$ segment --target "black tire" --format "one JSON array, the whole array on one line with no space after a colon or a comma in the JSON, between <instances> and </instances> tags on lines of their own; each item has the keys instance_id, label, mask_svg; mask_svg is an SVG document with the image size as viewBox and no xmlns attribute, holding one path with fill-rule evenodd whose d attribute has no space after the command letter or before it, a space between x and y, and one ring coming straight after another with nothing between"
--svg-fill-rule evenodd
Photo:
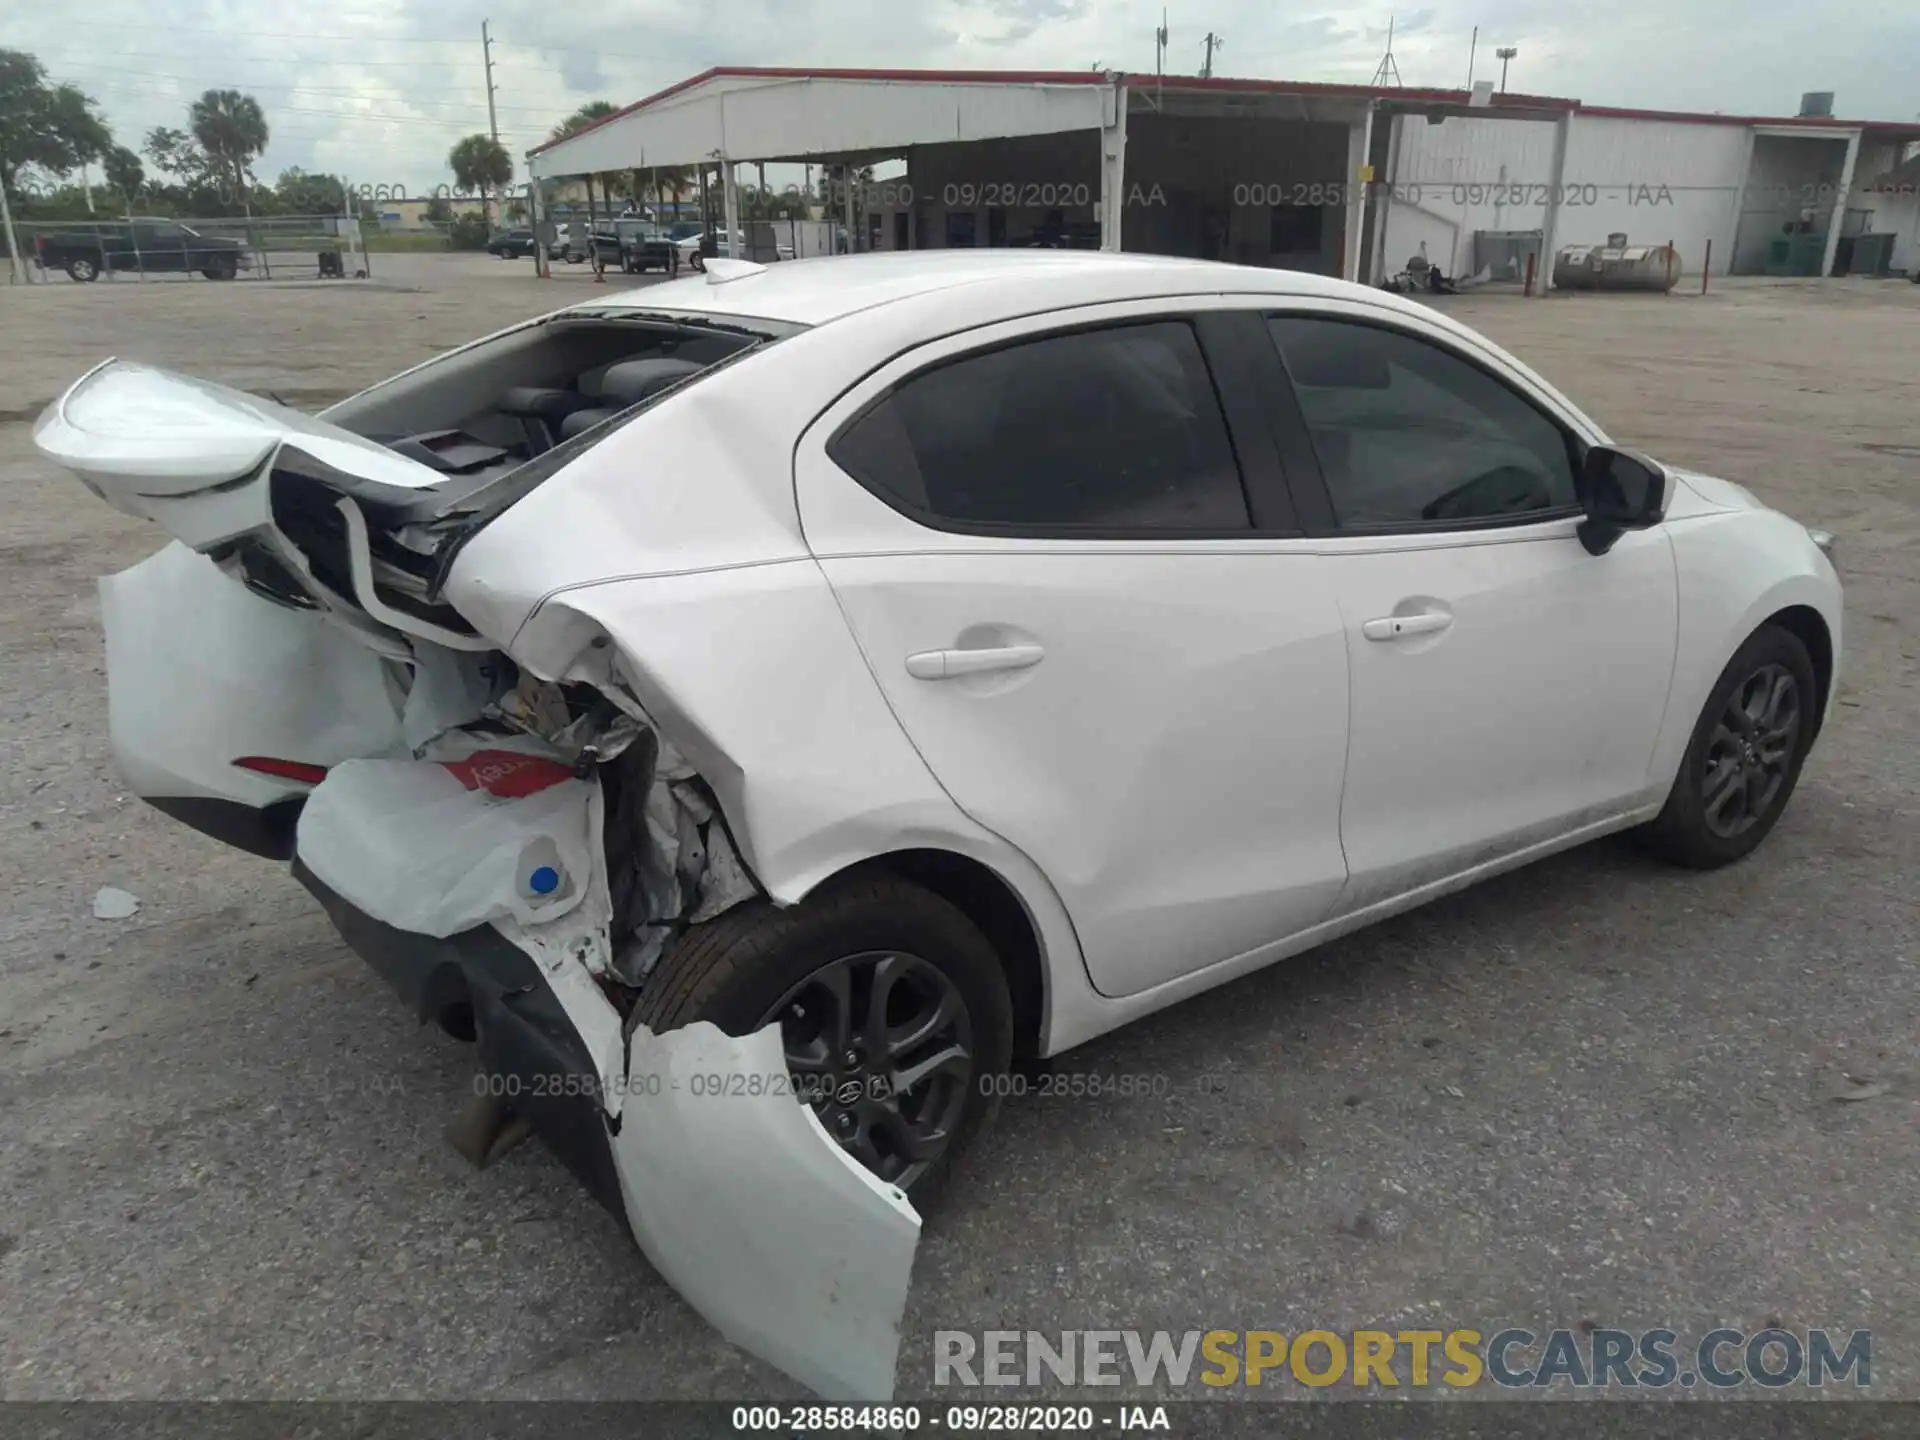
<instances>
[{"instance_id":1,"label":"black tire","mask_svg":"<svg viewBox=\"0 0 1920 1440\"><path fill-rule=\"evenodd\" d=\"M1804 642L1788 629L1768 623L1751 635L1726 665L1699 716L1674 785L1660 815L1636 832L1644 847L1662 859L1689 868L1712 870L1750 854L1774 827L1793 792L1817 725L1819 698L1815 671ZM1792 736L1769 745L1768 738L1779 734L1787 703L1792 706ZM1752 727L1757 704L1772 705L1763 716L1774 723ZM1792 682L1789 691L1778 688L1781 678ZM1751 728L1741 729L1743 715Z\"/></svg>"},{"instance_id":2,"label":"black tire","mask_svg":"<svg viewBox=\"0 0 1920 1440\"><path fill-rule=\"evenodd\" d=\"M1013 1020L1005 974L993 949L967 916L941 897L899 878L878 875L831 884L799 905L784 910L764 901L748 902L686 932L669 946L648 976L626 1029L645 1023L655 1034L704 1019L735 1036L749 1034L778 1017L797 1082L808 1087L822 1122L866 1167L905 1190L923 1215L947 1183L959 1158L995 1116L1012 1054ZM932 1120L947 1116L938 1153L896 1169L903 1154L882 1155L879 1165L859 1147L885 1148L892 1125L870 1126L864 1112L849 1119L859 1134L841 1131L835 1122L846 1118L833 1095L854 1078L877 1079L882 1063L844 1068L835 1054L821 1070L802 1056L810 1048L834 1049L824 1034L807 1035L808 1027L828 1024L804 1013L816 978L840 967L871 963L880 956L909 978L890 987L912 1003L940 985L963 1009L959 1041L971 1050L970 1073L935 1073L916 1097L893 1097L894 1108ZM954 1047L942 1031L912 1058ZM870 1097L846 1103L862 1108Z\"/></svg>"},{"instance_id":3,"label":"black tire","mask_svg":"<svg viewBox=\"0 0 1920 1440\"><path fill-rule=\"evenodd\" d=\"M99 264L90 257L78 256L69 260L65 267L70 279L78 283L91 283L99 278Z\"/></svg>"},{"instance_id":4,"label":"black tire","mask_svg":"<svg viewBox=\"0 0 1920 1440\"><path fill-rule=\"evenodd\" d=\"M229 281L235 279L237 275L237 267L229 264L217 264L204 269L201 273L206 279L220 281Z\"/></svg>"}]
</instances>

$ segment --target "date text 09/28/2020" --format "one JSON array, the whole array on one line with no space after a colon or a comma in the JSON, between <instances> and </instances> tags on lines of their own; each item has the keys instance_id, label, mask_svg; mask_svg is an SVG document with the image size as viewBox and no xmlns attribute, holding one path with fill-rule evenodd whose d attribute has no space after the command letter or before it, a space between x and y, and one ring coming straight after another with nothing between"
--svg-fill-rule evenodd
<instances>
[{"instance_id":1,"label":"date text 09/28/2020","mask_svg":"<svg viewBox=\"0 0 1920 1440\"><path fill-rule=\"evenodd\" d=\"M893 1434L1002 1432L1054 1434L1117 1430L1170 1432L1172 1428L1165 1405L971 1404L939 1408L914 1405L796 1405L735 1405L730 1418L734 1432L844 1433L881 1432Z\"/></svg>"},{"instance_id":2,"label":"date text 09/28/2020","mask_svg":"<svg viewBox=\"0 0 1920 1440\"><path fill-rule=\"evenodd\" d=\"M821 1104L838 1097L845 1104L844 1086L859 1083L867 1099L885 1099L893 1086L885 1073L869 1073L857 1079L829 1074L698 1072L683 1076L638 1072L601 1081L595 1076L577 1072L537 1072L529 1075L482 1073L473 1077L474 1094L504 1099L591 1096L604 1090L626 1097L649 1097L681 1092L695 1099L789 1096L807 1104ZM1168 1097L1181 1087L1164 1073L1044 1072L1031 1075L1017 1072L979 1075L974 1082L983 1093L1005 1097L1146 1099ZM1198 1093L1216 1093L1223 1086L1218 1076L1201 1075L1187 1086Z\"/></svg>"}]
</instances>

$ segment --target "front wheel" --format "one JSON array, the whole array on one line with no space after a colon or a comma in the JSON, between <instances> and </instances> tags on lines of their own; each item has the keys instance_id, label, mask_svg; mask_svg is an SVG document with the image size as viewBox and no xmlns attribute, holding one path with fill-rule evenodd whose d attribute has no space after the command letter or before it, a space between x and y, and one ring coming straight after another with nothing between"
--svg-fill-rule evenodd
<instances>
[{"instance_id":1,"label":"front wheel","mask_svg":"<svg viewBox=\"0 0 1920 1440\"><path fill-rule=\"evenodd\" d=\"M703 1019L738 1037L778 1023L792 1086L842 1148L879 1178L904 1190L923 1212L963 1152L995 1114L1012 1052L1012 1013L1005 976L994 950L965 914L945 900L905 880L884 876L834 883L793 908L751 901L686 932L659 958L628 1021L659 1033Z\"/></svg>"},{"instance_id":2,"label":"front wheel","mask_svg":"<svg viewBox=\"0 0 1920 1440\"><path fill-rule=\"evenodd\" d=\"M1672 790L1660 815L1638 832L1643 845L1659 857L1690 868L1716 868L1744 857L1759 845L1778 820L1795 787L1817 723L1819 701L1816 676L1805 644L1793 632L1772 623L1761 627L1741 646L1720 676L1698 720Z\"/></svg>"},{"instance_id":3,"label":"front wheel","mask_svg":"<svg viewBox=\"0 0 1920 1440\"><path fill-rule=\"evenodd\" d=\"M201 272L206 279L220 281L229 281L235 279L237 274L237 266L222 264L208 267Z\"/></svg>"}]
</instances>

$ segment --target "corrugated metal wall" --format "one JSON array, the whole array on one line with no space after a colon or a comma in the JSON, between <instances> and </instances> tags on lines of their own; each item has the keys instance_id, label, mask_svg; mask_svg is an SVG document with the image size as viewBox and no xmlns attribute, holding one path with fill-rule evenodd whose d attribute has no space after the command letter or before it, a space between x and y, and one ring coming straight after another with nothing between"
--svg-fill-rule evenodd
<instances>
[{"instance_id":1,"label":"corrugated metal wall","mask_svg":"<svg viewBox=\"0 0 1920 1440\"><path fill-rule=\"evenodd\" d=\"M1744 196L1733 274L1763 274L1769 243L1784 224L1799 217L1804 209L1814 209L1814 227L1824 234L1833 210L1846 153L1846 141L1829 137L1791 137L1776 135L1756 135L1753 142L1752 163Z\"/></svg>"},{"instance_id":2,"label":"corrugated metal wall","mask_svg":"<svg viewBox=\"0 0 1920 1440\"><path fill-rule=\"evenodd\" d=\"M1868 188L1878 179L1901 163L1905 146L1887 144L1872 146L1862 145L1856 168L1856 193L1849 200L1850 205L1872 209L1870 231L1892 233L1896 238L1890 262L1893 268L1912 272L1920 267L1920 194L1912 188L1876 192Z\"/></svg>"},{"instance_id":3,"label":"corrugated metal wall","mask_svg":"<svg viewBox=\"0 0 1920 1440\"><path fill-rule=\"evenodd\" d=\"M1558 245L1602 243L1609 233L1625 231L1634 243L1675 243L1687 270L1697 273L1711 236L1714 272L1725 274L1732 250L1736 202L1747 151L1745 126L1578 117L1570 130L1557 238ZM1412 117L1403 119L1383 261L1395 271L1425 243L1427 256L1452 274L1468 273L1472 263L1474 231L1536 230L1543 226L1550 183L1554 130L1552 123L1450 118L1438 126Z\"/></svg>"}]
</instances>

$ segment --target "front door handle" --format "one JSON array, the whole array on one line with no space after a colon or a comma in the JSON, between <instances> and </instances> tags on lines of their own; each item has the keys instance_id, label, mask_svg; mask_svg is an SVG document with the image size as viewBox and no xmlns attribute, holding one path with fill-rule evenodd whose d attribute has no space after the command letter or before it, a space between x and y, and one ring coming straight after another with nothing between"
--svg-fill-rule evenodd
<instances>
[{"instance_id":1,"label":"front door handle","mask_svg":"<svg viewBox=\"0 0 1920 1440\"><path fill-rule=\"evenodd\" d=\"M1001 647L932 650L914 653L905 658L908 675L921 680L939 680L980 673L1026 669L1038 664L1044 657L1044 648L1037 644L1017 644Z\"/></svg>"},{"instance_id":2,"label":"front door handle","mask_svg":"<svg viewBox=\"0 0 1920 1440\"><path fill-rule=\"evenodd\" d=\"M1392 641L1407 637L1437 632L1448 628L1452 622L1452 615L1441 612L1424 612L1407 615L1395 615L1365 621L1361 627L1364 637L1372 641Z\"/></svg>"}]
</instances>

